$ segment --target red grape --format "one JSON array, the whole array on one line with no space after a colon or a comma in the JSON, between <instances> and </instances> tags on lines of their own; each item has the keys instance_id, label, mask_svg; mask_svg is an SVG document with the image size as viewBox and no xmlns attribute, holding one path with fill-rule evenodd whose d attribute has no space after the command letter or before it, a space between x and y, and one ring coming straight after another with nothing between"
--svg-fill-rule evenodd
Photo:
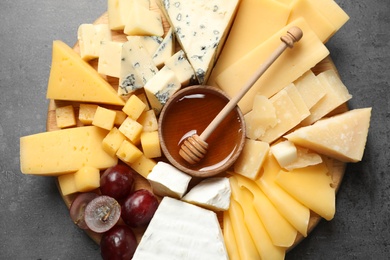
<instances>
[{"instance_id":1,"label":"red grape","mask_svg":"<svg viewBox=\"0 0 390 260\"><path fill-rule=\"evenodd\" d=\"M126 224L133 228L138 227L145 226L149 223L158 207L158 201L156 197L148 190L144 189L141 189L134 192L128 196L125 200L122 205L122 218Z\"/></svg>"},{"instance_id":2,"label":"red grape","mask_svg":"<svg viewBox=\"0 0 390 260\"><path fill-rule=\"evenodd\" d=\"M85 209L88 203L97 197L98 197L98 194L90 192L88 193L81 193L75 198L70 207L70 216L73 221L76 225L82 229L88 229L88 226L86 225L84 217Z\"/></svg>"},{"instance_id":3,"label":"red grape","mask_svg":"<svg viewBox=\"0 0 390 260\"><path fill-rule=\"evenodd\" d=\"M117 165L109 168L105 170L100 179L100 189L102 194L109 196L116 199L116 200L120 200L124 198L133 191L134 187L134 172L130 167L120 164Z\"/></svg>"},{"instance_id":4,"label":"red grape","mask_svg":"<svg viewBox=\"0 0 390 260\"><path fill-rule=\"evenodd\" d=\"M84 218L87 225L91 230L98 233L102 233L107 231L113 227L118 221L120 217L121 213L121 208L119 204L115 199L105 195L101 195L94 199L86 206L85 210L85 214Z\"/></svg>"},{"instance_id":5,"label":"red grape","mask_svg":"<svg viewBox=\"0 0 390 260\"><path fill-rule=\"evenodd\" d=\"M122 225L117 225L112 228L108 231L103 234L101 240L100 244L101 250L101 255L104 260L117 260L132 259L132 258L137 247L137 242L134 234L132 230L128 226Z\"/></svg>"}]
</instances>

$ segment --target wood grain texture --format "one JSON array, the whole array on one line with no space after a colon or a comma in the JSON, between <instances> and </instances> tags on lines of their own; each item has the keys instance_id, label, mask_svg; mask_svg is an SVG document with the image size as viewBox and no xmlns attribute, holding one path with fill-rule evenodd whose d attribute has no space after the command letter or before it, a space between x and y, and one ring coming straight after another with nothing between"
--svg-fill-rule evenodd
<instances>
[{"instance_id":1,"label":"wood grain texture","mask_svg":"<svg viewBox=\"0 0 390 260\"><path fill-rule=\"evenodd\" d=\"M50 100L48 108L46 128L49 131L59 130L56 124L56 118L55 111L57 107L68 105L72 105L74 107L76 119L78 117L78 113L80 102L64 101ZM346 164L335 160L330 160L328 166L333 179L333 185L336 189L337 192L341 184L344 175ZM317 74L323 71L330 69L337 71L337 70L331 58L327 57L312 69L315 74ZM321 219L321 217L312 211L311 214L308 229L308 235L314 229ZM147 180L139 175L136 179L135 189L145 188L150 190L151 188ZM123 42L127 40L125 35L119 32L112 31L112 36L113 40ZM65 196L61 195L68 209L77 194ZM90 231L86 231L87 233L96 243L100 243L101 235ZM105 13L95 21L96 24L107 23L108 19L107 13ZM118 88L118 79L110 77L105 78L114 88ZM144 228L139 228L134 230L137 239L139 242L145 230ZM348 108L345 103L330 114L336 114L347 110ZM305 238L300 234L298 234L294 243L288 250L290 250ZM162 15L165 32L169 28L169 24L163 15ZM222 228L223 217L221 213L217 213ZM97 68L97 61L95 60L89 62L95 68ZM159 11L158 7L154 4L151 4L151 9L154 10ZM79 52L79 47L77 42L74 47L75 52ZM101 105L108 108L118 108L118 107L106 105ZM77 119L77 126L83 126L83 124ZM59 191L61 193L60 188Z\"/></svg>"}]
</instances>

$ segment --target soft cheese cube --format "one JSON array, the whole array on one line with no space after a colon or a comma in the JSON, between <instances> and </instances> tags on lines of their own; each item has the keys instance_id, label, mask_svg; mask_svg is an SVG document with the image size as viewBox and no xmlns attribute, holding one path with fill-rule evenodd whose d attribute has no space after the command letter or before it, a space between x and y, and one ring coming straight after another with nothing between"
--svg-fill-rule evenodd
<instances>
[{"instance_id":1,"label":"soft cheese cube","mask_svg":"<svg viewBox=\"0 0 390 260\"><path fill-rule=\"evenodd\" d=\"M158 12L152 11L136 1L133 1L131 7L129 15L128 13L128 18L125 24L124 33L128 35L140 35L163 36L164 32L162 24L161 16Z\"/></svg>"},{"instance_id":2,"label":"soft cheese cube","mask_svg":"<svg viewBox=\"0 0 390 260\"><path fill-rule=\"evenodd\" d=\"M174 53L174 49L175 45L174 42L174 36L172 27L171 27L164 38L164 39L152 56L153 61L158 68L160 68L164 65L165 61L169 59Z\"/></svg>"},{"instance_id":3,"label":"soft cheese cube","mask_svg":"<svg viewBox=\"0 0 390 260\"><path fill-rule=\"evenodd\" d=\"M174 72L170 70L161 70L152 78L148 81L144 87L147 97L151 106L154 110L157 115L159 114L162 108L171 96L178 91L181 87L180 83L176 76Z\"/></svg>"},{"instance_id":4,"label":"soft cheese cube","mask_svg":"<svg viewBox=\"0 0 390 260\"><path fill-rule=\"evenodd\" d=\"M103 140L102 143L102 147L104 151L113 157L115 156L115 155L122 143L126 138L116 127L113 127L107 135Z\"/></svg>"},{"instance_id":5,"label":"soft cheese cube","mask_svg":"<svg viewBox=\"0 0 390 260\"><path fill-rule=\"evenodd\" d=\"M76 185L77 191L82 192L86 192L91 191L99 187L100 187L100 172L97 168L89 166L84 166L74 174L75 183Z\"/></svg>"},{"instance_id":6,"label":"soft cheese cube","mask_svg":"<svg viewBox=\"0 0 390 260\"><path fill-rule=\"evenodd\" d=\"M125 135L129 140L135 144L136 144L140 141L139 140L142 130L142 125L137 122L129 117L127 117L123 123L118 127L119 131Z\"/></svg>"},{"instance_id":7,"label":"soft cheese cube","mask_svg":"<svg viewBox=\"0 0 390 260\"><path fill-rule=\"evenodd\" d=\"M102 42L101 45L99 56L98 67L98 72L101 74L109 76L118 78L120 77L121 59L122 47L123 43L111 41L106 41L108 42Z\"/></svg>"},{"instance_id":8,"label":"soft cheese cube","mask_svg":"<svg viewBox=\"0 0 390 260\"><path fill-rule=\"evenodd\" d=\"M158 131L155 131L151 132L143 132L141 135L140 139L144 155L148 158L154 158L161 157L161 149Z\"/></svg>"},{"instance_id":9,"label":"soft cheese cube","mask_svg":"<svg viewBox=\"0 0 390 260\"><path fill-rule=\"evenodd\" d=\"M271 146L270 150L278 162L280 166L284 168L285 167L293 162L297 160L298 156L297 155L297 150L293 142L287 141L283 141Z\"/></svg>"},{"instance_id":10,"label":"soft cheese cube","mask_svg":"<svg viewBox=\"0 0 390 260\"><path fill-rule=\"evenodd\" d=\"M127 101L125 105L122 109L129 117L135 120L137 120L144 110L146 106L144 102L135 95L132 95Z\"/></svg>"},{"instance_id":11,"label":"soft cheese cube","mask_svg":"<svg viewBox=\"0 0 390 260\"><path fill-rule=\"evenodd\" d=\"M92 104L80 104L79 111L79 115L78 117L81 122L85 125L91 125L95 114L98 107L98 105Z\"/></svg>"},{"instance_id":12,"label":"soft cheese cube","mask_svg":"<svg viewBox=\"0 0 390 260\"><path fill-rule=\"evenodd\" d=\"M224 177L216 177L212 178L209 178L202 181L190 190L181 200L215 211L224 211L228 209L230 204L231 191L229 179Z\"/></svg>"},{"instance_id":13,"label":"soft cheese cube","mask_svg":"<svg viewBox=\"0 0 390 260\"><path fill-rule=\"evenodd\" d=\"M61 192L63 196L64 196L78 192L76 184L75 177L74 173L70 173L59 176L58 177L58 181Z\"/></svg>"},{"instance_id":14,"label":"soft cheese cube","mask_svg":"<svg viewBox=\"0 0 390 260\"><path fill-rule=\"evenodd\" d=\"M113 128L115 119L116 117L116 112L112 110L102 107L98 106L98 107L94 116L94 118L92 122L92 125L108 130L110 130Z\"/></svg>"},{"instance_id":15,"label":"soft cheese cube","mask_svg":"<svg viewBox=\"0 0 390 260\"><path fill-rule=\"evenodd\" d=\"M180 50L173 55L168 59L165 62L165 66L161 69L164 70L168 69L173 71L180 82L181 86L188 86L191 82L195 82L196 80L195 74L193 69L186 56L183 50Z\"/></svg>"},{"instance_id":16,"label":"soft cheese cube","mask_svg":"<svg viewBox=\"0 0 390 260\"><path fill-rule=\"evenodd\" d=\"M111 41L111 32L109 28L108 24L81 24L78 29L78 38L80 49L80 55L82 59L86 60L90 60L99 57L100 51L101 42L107 41Z\"/></svg>"},{"instance_id":17,"label":"soft cheese cube","mask_svg":"<svg viewBox=\"0 0 390 260\"><path fill-rule=\"evenodd\" d=\"M141 151L132 143L127 140L124 140L121 144L119 148L116 153L119 159L126 163L133 163L143 155Z\"/></svg>"},{"instance_id":18,"label":"soft cheese cube","mask_svg":"<svg viewBox=\"0 0 390 260\"><path fill-rule=\"evenodd\" d=\"M150 110L143 112L137 121L143 126L143 131L146 132L150 132L157 131L158 129L158 121L155 113L154 110Z\"/></svg>"},{"instance_id":19,"label":"soft cheese cube","mask_svg":"<svg viewBox=\"0 0 390 260\"><path fill-rule=\"evenodd\" d=\"M76 125L76 120L74 112L74 109L72 105L67 105L69 106L65 106L56 108L55 113L56 111L56 122L58 127L61 128L71 127Z\"/></svg>"},{"instance_id":20,"label":"soft cheese cube","mask_svg":"<svg viewBox=\"0 0 390 260\"><path fill-rule=\"evenodd\" d=\"M147 178L151 185L154 193L160 196L168 196L176 198L182 198L185 192L187 191L188 185L192 177L181 171L177 169L173 166L167 163L160 161L155 165L150 173Z\"/></svg>"}]
</instances>

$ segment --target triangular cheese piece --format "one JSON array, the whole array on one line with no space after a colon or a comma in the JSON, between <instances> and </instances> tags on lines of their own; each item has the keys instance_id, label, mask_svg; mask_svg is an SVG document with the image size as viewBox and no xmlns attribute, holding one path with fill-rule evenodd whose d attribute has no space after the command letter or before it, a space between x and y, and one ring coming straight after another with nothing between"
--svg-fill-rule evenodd
<instances>
[{"instance_id":1,"label":"triangular cheese piece","mask_svg":"<svg viewBox=\"0 0 390 260\"><path fill-rule=\"evenodd\" d=\"M339 160L345 162L357 162L362 159L367 138L371 114L371 108L364 108L360 109L355 109L336 116L320 120L310 126L303 127L285 136L289 140L296 144L310 149L317 152Z\"/></svg>"},{"instance_id":2,"label":"triangular cheese piece","mask_svg":"<svg viewBox=\"0 0 390 260\"><path fill-rule=\"evenodd\" d=\"M162 8L175 32L178 41L185 52L190 62L194 69L197 78L200 84L204 84L208 78L226 39L239 2L238 0L227 1L223 0L216 0L212 1L204 0L179 0L172 2L168 0L161 0Z\"/></svg>"},{"instance_id":3,"label":"triangular cheese piece","mask_svg":"<svg viewBox=\"0 0 390 260\"><path fill-rule=\"evenodd\" d=\"M58 40L53 42L53 49L51 70L48 84L47 95L47 99L65 100L85 102L92 102L119 105L124 105L124 101L119 97L113 87L99 75L97 71L80 57L75 51L63 42Z\"/></svg>"}]
</instances>

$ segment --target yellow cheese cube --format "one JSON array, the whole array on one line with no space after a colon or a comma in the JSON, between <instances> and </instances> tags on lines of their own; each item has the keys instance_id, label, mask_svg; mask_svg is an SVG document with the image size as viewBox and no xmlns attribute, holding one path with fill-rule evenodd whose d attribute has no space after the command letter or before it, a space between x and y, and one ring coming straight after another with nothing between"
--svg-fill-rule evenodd
<instances>
[{"instance_id":1,"label":"yellow cheese cube","mask_svg":"<svg viewBox=\"0 0 390 260\"><path fill-rule=\"evenodd\" d=\"M85 60L89 60L94 59L99 57L101 42L104 41L111 41L111 32L109 28L108 24L81 24L78 29L78 40L80 48L80 54L81 58Z\"/></svg>"},{"instance_id":2,"label":"yellow cheese cube","mask_svg":"<svg viewBox=\"0 0 390 260\"><path fill-rule=\"evenodd\" d=\"M122 143L126 138L116 127L113 127L107 135L103 140L102 143L102 147L105 152L114 157L117 151Z\"/></svg>"},{"instance_id":3,"label":"yellow cheese cube","mask_svg":"<svg viewBox=\"0 0 390 260\"><path fill-rule=\"evenodd\" d=\"M138 149L135 145L127 140L124 140L121 144L119 148L116 153L119 159L126 163L133 163L143 155L142 151Z\"/></svg>"},{"instance_id":4,"label":"yellow cheese cube","mask_svg":"<svg viewBox=\"0 0 390 260\"><path fill-rule=\"evenodd\" d=\"M79 113L78 119L85 125L91 125L95 114L98 107L98 105L92 104L80 104Z\"/></svg>"},{"instance_id":5,"label":"yellow cheese cube","mask_svg":"<svg viewBox=\"0 0 390 260\"><path fill-rule=\"evenodd\" d=\"M115 122L114 120L114 125L121 125L127 117L126 113L122 112L124 111L118 110L114 110L116 113Z\"/></svg>"},{"instance_id":6,"label":"yellow cheese cube","mask_svg":"<svg viewBox=\"0 0 390 260\"><path fill-rule=\"evenodd\" d=\"M128 163L129 166L138 173L145 178L147 178L147 177L157 163L154 160L143 155L141 155L137 160L132 163Z\"/></svg>"},{"instance_id":7,"label":"yellow cheese cube","mask_svg":"<svg viewBox=\"0 0 390 260\"><path fill-rule=\"evenodd\" d=\"M244 147L240 155L234 165L234 170L235 172L253 180L257 178L259 174L264 161L268 153L269 149L269 144L264 142L252 140L250 139L246 139Z\"/></svg>"},{"instance_id":8,"label":"yellow cheese cube","mask_svg":"<svg viewBox=\"0 0 390 260\"><path fill-rule=\"evenodd\" d=\"M142 131L142 125L129 117L127 117L123 123L119 126L119 131L125 135L129 140L135 144L138 144L140 140L140 136Z\"/></svg>"},{"instance_id":9,"label":"yellow cheese cube","mask_svg":"<svg viewBox=\"0 0 390 260\"><path fill-rule=\"evenodd\" d=\"M102 148L102 142L108 131L94 126L85 126L83 127L72 128L55 131L47 132L26 136L20 138L20 160L21 172L26 174L47 175L59 175L74 172L78 170L83 166L87 165L102 169L108 168L117 164L117 158L110 157Z\"/></svg>"},{"instance_id":10,"label":"yellow cheese cube","mask_svg":"<svg viewBox=\"0 0 390 260\"><path fill-rule=\"evenodd\" d=\"M143 132L140 139L144 155L148 158L154 158L161 157L161 149L158 131L154 131L152 132Z\"/></svg>"},{"instance_id":11,"label":"yellow cheese cube","mask_svg":"<svg viewBox=\"0 0 390 260\"><path fill-rule=\"evenodd\" d=\"M141 114L144 110L146 106L144 102L137 96L135 95L131 95L131 96L127 101L125 105L122 109L122 111L126 113L127 115L128 116L134 120L137 120Z\"/></svg>"},{"instance_id":12,"label":"yellow cheese cube","mask_svg":"<svg viewBox=\"0 0 390 260\"><path fill-rule=\"evenodd\" d=\"M64 196L78 192L76 184L75 177L74 173L69 173L59 176L58 177L58 181L62 195Z\"/></svg>"},{"instance_id":13,"label":"yellow cheese cube","mask_svg":"<svg viewBox=\"0 0 390 260\"><path fill-rule=\"evenodd\" d=\"M94 118L92 122L92 125L108 130L110 130L113 128L115 119L116 117L116 112L112 110L98 106L98 107L94 116Z\"/></svg>"},{"instance_id":14,"label":"yellow cheese cube","mask_svg":"<svg viewBox=\"0 0 390 260\"><path fill-rule=\"evenodd\" d=\"M100 172L97 168L89 166L85 166L81 168L75 173L74 172L74 177L77 190L80 192L86 192L91 191L99 187L100 187Z\"/></svg>"},{"instance_id":15,"label":"yellow cheese cube","mask_svg":"<svg viewBox=\"0 0 390 260\"><path fill-rule=\"evenodd\" d=\"M140 93L142 94L138 94L137 96L145 105L144 111L146 111L150 110L150 107L146 96L145 93Z\"/></svg>"},{"instance_id":16,"label":"yellow cheese cube","mask_svg":"<svg viewBox=\"0 0 390 260\"><path fill-rule=\"evenodd\" d=\"M71 127L76 125L76 120L74 112L74 109L72 105L67 105L69 106L60 107L56 108L56 122L58 127L61 128Z\"/></svg>"},{"instance_id":17,"label":"yellow cheese cube","mask_svg":"<svg viewBox=\"0 0 390 260\"><path fill-rule=\"evenodd\" d=\"M154 110L149 110L147 111L142 113L140 117L139 117L137 121L143 126L143 131L146 132L152 132L158 130L158 121L155 113Z\"/></svg>"}]
</instances>

